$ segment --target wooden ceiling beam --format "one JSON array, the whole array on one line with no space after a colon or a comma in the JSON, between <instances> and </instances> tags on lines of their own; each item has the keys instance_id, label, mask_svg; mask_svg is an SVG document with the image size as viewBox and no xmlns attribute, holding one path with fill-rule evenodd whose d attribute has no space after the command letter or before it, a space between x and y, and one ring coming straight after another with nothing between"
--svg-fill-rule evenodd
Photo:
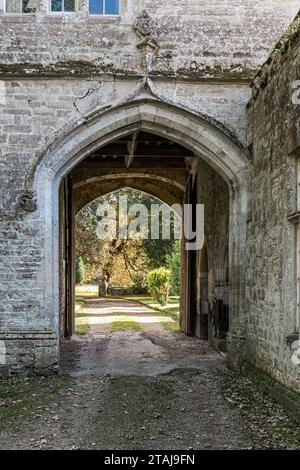
<instances>
[{"instance_id":1,"label":"wooden ceiling beam","mask_svg":"<svg viewBox=\"0 0 300 470\"><path fill-rule=\"evenodd\" d=\"M178 158L168 158L164 159L164 157L153 159L148 158L144 159L139 157L135 157L131 163L130 166L131 169L145 169L145 170L162 168L166 169L167 168L186 170L186 164L184 159ZM76 168L80 171L82 170L95 169L105 170L114 169L124 169L128 168L126 165L124 159L123 161L110 159L98 159L96 160L82 161Z\"/></svg>"},{"instance_id":2,"label":"wooden ceiling beam","mask_svg":"<svg viewBox=\"0 0 300 470\"><path fill-rule=\"evenodd\" d=\"M184 148L176 146L171 146L163 144L161 145L153 145L151 144L147 145L143 145L131 142L127 145L123 144L111 144L102 148L94 153L91 157L94 158L100 157L104 155L107 156L122 156L129 155L131 150L133 150L135 156L140 155L138 156L153 157L157 156L160 157L161 155L175 157L179 156L186 157L191 157L194 155L190 151ZM136 147L132 149L132 145Z\"/></svg>"},{"instance_id":3,"label":"wooden ceiling beam","mask_svg":"<svg viewBox=\"0 0 300 470\"><path fill-rule=\"evenodd\" d=\"M124 162L125 160L125 165L127 169L131 167L133 163L134 158L137 147L137 139L139 132L135 132L132 136L132 140L127 143L127 149L128 153L125 157Z\"/></svg>"}]
</instances>

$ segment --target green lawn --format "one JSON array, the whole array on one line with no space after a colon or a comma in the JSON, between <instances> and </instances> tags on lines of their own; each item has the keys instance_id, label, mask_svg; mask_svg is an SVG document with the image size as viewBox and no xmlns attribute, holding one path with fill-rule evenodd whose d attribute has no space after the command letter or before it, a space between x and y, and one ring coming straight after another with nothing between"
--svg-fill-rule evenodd
<instances>
[{"instance_id":1,"label":"green lawn","mask_svg":"<svg viewBox=\"0 0 300 470\"><path fill-rule=\"evenodd\" d=\"M180 333L181 329L180 331L179 323L177 322L172 321L170 322L162 322L161 324L162 326L167 332L172 333Z\"/></svg>"},{"instance_id":2,"label":"green lawn","mask_svg":"<svg viewBox=\"0 0 300 470\"><path fill-rule=\"evenodd\" d=\"M163 312L170 315L175 319L178 320L179 316L180 303L180 299L179 296L176 296L170 297L168 304L164 306L162 306L158 303L154 301L152 297L146 296L131 296L127 297L126 295L125 299L135 301L137 301L143 304L148 306L153 309L160 312Z\"/></svg>"},{"instance_id":3,"label":"green lawn","mask_svg":"<svg viewBox=\"0 0 300 470\"><path fill-rule=\"evenodd\" d=\"M88 314L83 310L84 305L84 301L82 300L78 300L78 298L75 302L75 334L83 336L88 334L90 330L90 326L87 319Z\"/></svg>"},{"instance_id":4,"label":"green lawn","mask_svg":"<svg viewBox=\"0 0 300 470\"><path fill-rule=\"evenodd\" d=\"M149 296L141 296L138 295L134 296L128 296L124 297L125 300L136 301L151 308L158 313L163 314L161 324L166 331L173 333L178 333L180 330L178 323L179 316L180 300L179 296L174 296L170 297L168 304L163 306L156 302ZM75 308L76 314L75 329L75 333L82 336L88 334L90 330L90 326L87 318L88 316L84 309L85 300L84 299L93 297L97 297L96 293L89 290L80 289L80 291L76 290L76 297ZM111 332L138 331L142 331L142 326L137 322L132 320L131 316L122 315L117 320L112 322L111 327Z\"/></svg>"},{"instance_id":5,"label":"green lawn","mask_svg":"<svg viewBox=\"0 0 300 470\"><path fill-rule=\"evenodd\" d=\"M142 329L141 325L137 322L133 321L130 316L124 316L123 315L118 318L118 320L112 322L111 327L111 332L116 332L135 331L142 331Z\"/></svg>"},{"instance_id":6,"label":"green lawn","mask_svg":"<svg viewBox=\"0 0 300 470\"><path fill-rule=\"evenodd\" d=\"M76 298L78 299L93 298L98 297L98 287L95 285L77 285L75 291Z\"/></svg>"}]
</instances>

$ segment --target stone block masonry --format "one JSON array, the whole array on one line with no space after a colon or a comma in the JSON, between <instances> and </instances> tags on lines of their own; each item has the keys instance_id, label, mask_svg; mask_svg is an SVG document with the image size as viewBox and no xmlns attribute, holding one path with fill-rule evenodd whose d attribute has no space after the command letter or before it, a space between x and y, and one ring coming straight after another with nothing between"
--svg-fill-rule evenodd
<instances>
[{"instance_id":1,"label":"stone block masonry","mask_svg":"<svg viewBox=\"0 0 300 470\"><path fill-rule=\"evenodd\" d=\"M295 350L299 336L299 309L297 297L299 286L299 276L298 219L291 216L299 211L299 165L300 105L293 102L294 84L300 77L300 44L299 40L300 24L298 18L290 28L290 34L286 35L281 43L281 52L278 46L253 83L253 98L249 106L248 113L249 122L248 143L252 147L253 163L252 219L249 224L248 241L247 304L247 356L249 361L291 388L300 391L300 374L299 365L295 359ZM262 83L262 74L265 78Z\"/></svg>"},{"instance_id":2,"label":"stone block masonry","mask_svg":"<svg viewBox=\"0 0 300 470\"><path fill-rule=\"evenodd\" d=\"M70 15L50 14L47 1L34 15L6 15L0 0L0 363L1 372L28 370L33 371L56 369L59 359L59 294L51 290L56 267L52 265L49 239L58 244L58 223L52 213L59 203L57 186L70 162L79 161L84 152L106 136L117 133L119 124L133 133L137 119L134 108L146 130L174 134L181 145L187 144L202 161L199 166L198 197L206 202L208 225L207 240L210 250L210 303L223 300L236 313L229 320L229 342L239 344L241 358L261 369L294 391L300 391L299 366L292 362L294 340L298 335L297 276L299 260L295 246L298 237L296 220L299 211L297 189L298 178L299 108L290 101L293 83L300 78L300 52L295 22L290 35L270 57L271 51L300 9L297 0L229 0L190 0L184 3L178 0L121 0L120 17L92 17L84 10L82 1L78 12ZM230 284L230 302L215 281L219 258L225 238L228 242L230 259L229 274L237 281ZM148 16L152 31L143 35L141 22ZM105 122L93 134L89 133L98 120ZM251 97L250 83L256 76L252 89L253 97L247 112L247 104ZM188 136L182 132L187 119L190 126ZM114 112L118 122L109 121ZM53 217L51 228L45 223Z\"/></svg>"}]
</instances>

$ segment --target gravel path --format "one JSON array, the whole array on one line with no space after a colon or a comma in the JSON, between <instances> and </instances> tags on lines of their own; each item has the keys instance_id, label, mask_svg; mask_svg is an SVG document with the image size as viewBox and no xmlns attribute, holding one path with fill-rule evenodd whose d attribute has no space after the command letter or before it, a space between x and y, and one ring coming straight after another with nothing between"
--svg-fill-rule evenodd
<instances>
[{"instance_id":1,"label":"gravel path","mask_svg":"<svg viewBox=\"0 0 300 470\"><path fill-rule=\"evenodd\" d=\"M225 359L210 348L206 342L167 331L163 322L172 323L172 319L133 302L105 300L88 300L84 307L90 327L90 333L63 343L61 350L61 374L56 377L19 378L3 380L0 386L0 449L227 449L284 447L297 448L298 429L285 413L269 400L262 405L268 416L280 431L275 437L270 425L265 416L260 417L259 405L262 399L259 391L253 388L253 411L246 396L253 385L226 369ZM140 325L140 331L111 331L112 322L118 321L124 314ZM288 435L283 432L288 428Z\"/></svg>"}]
</instances>

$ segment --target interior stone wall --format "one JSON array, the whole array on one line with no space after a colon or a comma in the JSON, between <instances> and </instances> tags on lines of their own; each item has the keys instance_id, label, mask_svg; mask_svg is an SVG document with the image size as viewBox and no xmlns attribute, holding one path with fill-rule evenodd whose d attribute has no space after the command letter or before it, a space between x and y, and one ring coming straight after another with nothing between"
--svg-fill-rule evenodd
<instances>
[{"instance_id":1,"label":"interior stone wall","mask_svg":"<svg viewBox=\"0 0 300 470\"><path fill-rule=\"evenodd\" d=\"M198 199L200 204L204 204L204 216L205 238L208 255L208 283L209 317L208 321L209 337L210 341L219 349L227 350L226 342L229 329L229 309L228 288L225 284L226 270L226 264L222 255L225 249L229 247L229 206L230 202L229 193L227 185L217 172L204 162L200 160L199 162L197 183L198 185Z\"/></svg>"}]
</instances>

